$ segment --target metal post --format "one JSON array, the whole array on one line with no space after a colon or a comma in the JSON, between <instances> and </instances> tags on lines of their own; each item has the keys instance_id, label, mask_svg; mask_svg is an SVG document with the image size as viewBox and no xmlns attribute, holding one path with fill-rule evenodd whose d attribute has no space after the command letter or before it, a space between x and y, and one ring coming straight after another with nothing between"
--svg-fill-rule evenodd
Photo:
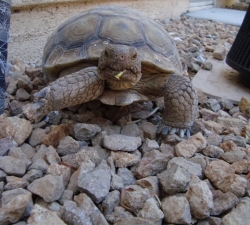
<instances>
[{"instance_id":1,"label":"metal post","mask_svg":"<svg viewBox=\"0 0 250 225\"><path fill-rule=\"evenodd\" d=\"M0 0L0 114L2 114L4 109L5 97L5 75L6 71L8 47L9 33L10 24L11 8L11 0Z\"/></svg>"}]
</instances>

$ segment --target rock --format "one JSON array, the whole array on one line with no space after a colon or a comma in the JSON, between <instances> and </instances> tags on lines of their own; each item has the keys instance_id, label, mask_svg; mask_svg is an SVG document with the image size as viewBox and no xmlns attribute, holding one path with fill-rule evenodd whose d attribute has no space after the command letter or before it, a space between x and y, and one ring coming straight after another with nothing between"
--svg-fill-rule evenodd
<instances>
[{"instance_id":1,"label":"rock","mask_svg":"<svg viewBox=\"0 0 250 225\"><path fill-rule=\"evenodd\" d=\"M234 171L233 167L229 164L222 160L215 160L217 161L213 161L208 165L207 166L205 170L205 174L210 180L213 184L215 186L224 192L226 192L230 191L238 197L242 197L244 194L247 183L246 179L235 174Z\"/></svg>"},{"instance_id":2,"label":"rock","mask_svg":"<svg viewBox=\"0 0 250 225\"><path fill-rule=\"evenodd\" d=\"M225 128L230 130L230 128L234 128L238 135L239 134L240 134L246 123L243 121L237 118L230 118L218 117L217 120L217 122L225 127Z\"/></svg>"},{"instance_id":3,"label":"rock","mask_svg":"<svg viewBox=\"0 0 250 225\"><path fill-rule=\"evenodd\" d=\"M185 196L180 194L175 195L166 197L162 200L162 208L165 218L164 216L164 220L168 223L179 224L191 224L191 218L190 207L188 202Z\"/></svg>"},{"instance_id":4,"label":"rock","mask_svg":"<svg viewBox=\"0 0 250 225\"><path fill-rule=\"evenodd\" d=\"M111 192L109 192L109 193L105 198L102 203L102 207L104 215L105 215L109 214L113 212L114 208L120 204L120 192L116 190L115 190Z\"/></svg>"},{"instance_id":5,"label":"rock","mask_svg":"<svg viewBox=\"0 0 250 225\"><path fill-rule=\"evenodd\" d=\"M126 217L128 218L123 218L120 220L114 223L114 225L125 225L129 224L138 225L154 225L154 223L148 220L143 219L138 217Z\"/></svg>"},{"instance_id":6,"label":"rock","mask_svg":"<svg viewBox=\"0 0 250 225\"><path fill-rule=\"evenodd\" d=\"M202 136L201 132L200 132L196 134L190 137L190 138L179 143L175 146L175 151L177 156L180 157L189 158L193 156L196 152L201 150L205 148L207 143L206 144L206 140L203 135Z\"/></svg>"},{"instance_id":7,"label":"rock","mask_svg":"<svg viewBox=\"0 0 250 225\"><path fill-rule=\"evenodd\" d=\"M26 160L15 158L17 157L9 156L3 156L5 157L0 157L0 169L4 170L7 174L17 176L23 176L25 174L27 165L26 162Z\"/></svg>"},{"instance_id":8,"label":"rock","mask_svg":"<svg viewBox=\"0 0 250 225\"><path fill-rule=\"evenodd\" d=\"M34 148L28 144L27 143L24 143L18 147L22 150L22 151L25 155L26 154L29 159L32 159L36 152Z\"/></svg>"},{"instance_id":9,"label":"rock","mask_svg":"<svg viewBox=\"0 0 250 225\"><path fill-rule=\"evenodd\" d=\"M52 124L54 125L58 125L60 122L62 116L60 111L52 111L48 113L45 119L46 123Z\"/></svg>"},{"instance_id":10,"label":"rock","mask_svg":"<svg viewBox=\"0 0 250 225\"><path fill-rule=\"evenodd\" d=\"M29 182L31 183L36 179L41 178L43 176L43 172L40 170L34 169L32 169L28 171L23 177L25 179Z\"/></svg>"},{"instance_id":11,"label":"rock","mask_svg":"<svg viewBox=\"0 0 250 225\"><path fill-rule=\"evenodd\" d=\"M72 225L92 225L92 224L88 215L79 207L77 207L76 203L72 201L65 201L64 204L64 211L62 215L62 219L67 223L65 224Z\"/></svg>"},{"instance_id":12,"label":"rock","mask_svg":"<svg viewBox=\"0 0 250 225\"><path fill-rule=\"evenodd\" d=\"M227 193L220 192L220 194L219 195L214 197L213 202L214 202L214 206L211 212L211 215L213 215L217 216L225 212L226 212L234 207L239 203L239 199L231 192L225 192Z\"/></svg>"},{"instance_id":13,"label":"rock","mask_svg":"<svg viewBox=\"0 0 250 225\"><path fill-rule=\"evenodd\" d=\"M224 60L226 55L226 48L223 46L217 46L213 52L213 57L216 59L220 60Z\"/></svg>"},{"instance_id":14,"label":"rock","mask_svg":"<svg viewBox=\"0 0 250 225\"><path fill-rule=\"evenodd\" d=\"M235 173L240 174L244 173L245 174L249 173L250 171L250 161L245 159L242 159L240 160L233 163L232 162L232 166L235 171Z\"/></svg>"},{"instance_id":15,"label":"rock","mask_svg":"<svg viewBox=\"0 0 250 225\"><path fill-rule=\"evenodd\" d=\"M244 96L243 96L240 101L239 104L239 108L241 112L246 114L249 118L250 112L250 103L248 99Z\"/></svg>"},{"instance_id":16,"label":"rock","mask_svg":"<svg viewBox=\"0 0 250 225\"><path fill-rule=\"evenodd\" d=\"M221 109L221 107L219 103L216 99L207 99L207 101L205 102L203 102L202 106L207 109L212 110L210 111L216 112Z\"/></svg>"},{"instance_id":17,"label":"rock","mask_svg":"<svg viewBox=\"0 0 250 225\"><path fill-rule=\"evenodd\" d=\"M0 114L0 138L5 138L9 136L13 136L15 131L14 129L15 129L13 124L8 118L6 114L2 114L1 116Z\"/></svg>"},{"instance_id":18,"label":"rock","mask_svg":"<svg viewBox=\"0 0 250 225\"><path fill-rule=\"evenodd\" d=\"M0 181L4 181L5 180L7 175L4 171L0 170Z\"/></svg>"},{"instance_id":19,"label":"rock","mask_svg":"<svg viewBox=\"0 0 250 225\"><path fill-rule=\"evenodd\" d=\"M83 209L84 212L89 216L91 221L93 225L108 225L108 223L103 215L95 205L92 201L86 194L82 193L80 193L80 194L74 197L74 200L77 204L79 208Z\"/></svg>"},{"instance_id":20,"label":"rock","mask_svg":"<svg viewBox=\"0 0 250 225\"><path fill-rule=\"evenodd\" d=\"M224 126L216 122L212 121L204 121L204 125L207 130L210 131L214 132L215 133L220 134L225 130Z\"/></svg>"},{"instance_id":21,"label":"rock","mask_svg":"<svg viewBox=\"0 0 250 225\"><path fill-rule=\"evenodd\" d=\"M199 219L201 219L205 218L209 216L211 211L213 207L213 198L212 193L209 188L206 182L202 181L199 181L201 182L191 184L191 185L187 191L186 196L187 199L189 203L191 211L191 214L195 217Z\"/></svg>"},{"instance_id":22,"label":"rock","mask_svg":"<svg viewBox=\"0 0 250 225\"><path fill-rule=\"evenodd\" d=\"M51 202L59 199L63 193L64 189L63 180L62 176L53 176L49 174L41 178L35 180L28 186L28 190L37 195L38 195L44 199L44 201L49 202Z\"/></svg>"},{"instance_id":23,"label":"rock","mask_svg":"<svg viewBox=\"0 0 250 225\"><path fill-rule=\"evenodd\" d=\"M42 142L44 138L46 135L46 130L41 128L37 128L35 129L34 129L29 137L28 142L30 145L34 147L40 144L42 144Z\"/></svg>"},{"instance_id":24,"label":"rock","mask_svg":"<svg viewBox=\"0 0 250 225\"><path fill-rule=\"evenodd\" d=\"M46 161L50 164L55 163L61 163L61 160L58 154L55 149L51 146L49 146L46 151L45 156Z\"/></svg>"},{"instance_id":25,"label":"rock","mask_svg":"<svg viewBox=\"0 0 250 225\"><path fill-rule=\"evenodd\" d=\"M123 127L121 131L122 136L123 135L135 137L140 137L144 134L142 132L137 125L138 124L133 123L131 124L129 124Z\"/></svg>"},{"instance_id":26,"label":"rock","mask_svg":"<svg viewBox=\"0 0 250 225\"><path fill-rule=\"evenodd\" d=\"M0 156L2 156L6 155L6 154L10 148L18 146L18 145L14 139L10 136L7 136L7 137L0 139Z\"/></svg>"},{"instance_id":27,"label":"rock","mask_svg":"<svg viewBox=\"0 0 250 225\"><path fill-rule=\"evenodd\" d=\"M153 192L153 194L157 195L158 196L160 195L159 184L159 182L157 176L148 176L150 177L143 178L136 181L136 185L138 185L143 188L146 188Z\"/></svg>"},{"instance_id":28,"label":"rock","mask_svg":"<svg viewBox=\"0 0 250 225\"><path fill-rule=\"evenodd\" d=\"M111 182L110 187L111 185L110 189L113 190L119 190L123 188L124 186L123 179L119 176L117 175L113 172L111 172Z\"/></svg>"},{"instance_id":29,"label":"rock","mask_svg":"<svg viewBox=\"0 0 250 225\"><path fill-rule=\"evenodd\" d=\"M222 218L222 222L221 225L236 225L234 224L240 225L244 225L248 224L249 225L250 217L249 210L250 212L250 202L246 201L241 201L234 209Z\"/></svg>"},{"instance_id":30,"label":"rock","mask_svg":"<svg viewBox=\"0 0 250 225\"><path fill-rule=\"evenodd\" d=\"M203 69L211 71L213 67L213 64L210 62L204 62L202 65L202 69Z\"/></svg>"},{"instance_id":31,"label":"rock","mask_svg":"<svg viewBox=\"0 0 250 225\"><path fill-rule=\"evenodd\" d=\"M19 88L18 90L17 88L16 95L16 99L20 101L26 101L30 98L30 94L24 89L23 88Z\"/></svg>"},{"instance_id":32,"label":"rock","mask_svg":"<svg viewBox=\"0 0 250 225\"><path fill-rule=\"evenodd\" d=\"M89 172L85 174L80 174L78 178L77 185L78 189L82 192L86 193L95 203L98 203L102 201L106 196L109 193L111 176L107 163L103 161L94 171Z\"/></svg>"},{"instance_id":33,"label":"rock","mask_svg":"<svg viewBox=\"0 0 250 225\"><path fill-rule=\"evenodd\" d=\"M101 132L101 127L97 125L93 124L90 124L78 123L74 125L74 133L77 140L84 141L89 140L93 137L99 132Z\"/></svg>"},{"instance_id":34,"label":"rock","mask_svg":"<svg viewBox=\"0 0 250 225\"><path fill-rule=\"evenodd\" d=\"M214 158L220 158L220 157L224 152L222 148L212 145L207 146L204 150L203 148L202 152L203 154L209 157Z\"/></svg>"},{"instance_id":35,"label":"rock","mask_svg":"<svg viewBox=\"0 0 250 225\"><path fill-rule=\"evenodd\" d=\"M120 134L121 130L121 127L117 125L108 124L105 124L101 125L102 132L103 131L105 131L107 135Z\"/></svg>"},{"instance_id":36,"label":"rock","mask_svg":"<svg viewBox=\"0 0 250 225\"><path fill-rule=\"evenodd\" d=\"M156 150L159 149L159 145L155 140L151 140L147 138L146 139L141 148L142 149L142 153L145 153L150 151L154 149Z\"/></svg>"},{"instance_id":37,"label":"rock","mask_svg":"<svg viewBox=\"0 0 250 225\"><path fill-rule=\"evenodd\" d=\"M15 129L12 137L16 142L19 146L20 145L28 138L32 131L32 126L30 122L30 121L16 117L8 117L8 119L12 124Z\"/></svg>"},{"instance_id":38,"label":"rock","mask_svg":"<svg viewBox=\"0 0 250 225\"><path fill-rule=\"evenodd\" d=\"M135 155L133 152L132 154L127 152L119 152L111 151L111 155L110 156L113 160L115 164L115 166L121 168L135 165L136 164L140 161L141 157L141 153L138 151L135 152Z\"/></svg>"},{"instance_id":39,"label":"rock","mask_svg":"<svg viewBox=\"0 0 250 225\"><path fill-rule=\"evenodd\" d=\"M179 166L176 165L166 170L159 174L158 175L159 181L161 185L161 186L166 193L170 195L186 191L188 185L191 179L191 177L188 171L184 169Z\"/></svg>"},{"instance_id":40,"label":"rock","mask_svg":"<svg viewBox=\"0 0 250 225\"><path fill-rule=\"evenodd\" d=\"M44 160L46 159L40 158L36 160L34 160L34 162L30 165L32 166L29 166L28 170L37 169L35 170L40 170L44 173L46 173L47 170L49 166L47 162Z\"/></svg>"},{"instance_id":41,"label":"rock","mask_svg":"<svg viewBox=\"0 0 250 225\"><path fill-rule=\"evenodd\" d=\"M51 126L51 131L44 137L43 142L46 146L50 146L50 145L54 147L55 149L59 144L60 140L64 138L69 135L69 134L73 132L73 125L71 124L61 124L57 126L54 126L56 125Z\"/></svg>"},{"instance_id":42,"label":"rock","mask_svg":"<svg viewBox=\"0 0 250 225\"><path fill-rule=\"evenodd\" d=\"M229 163L233 163L243 159L246 155L247 154L243 151L239 150L233 150L235 151L226 152L222 154L221 153L221 158L227 162Z\"/></svg>"},{"instance_id":43,"label":"rock","mask_svg":"<svg viewBox=\"0 0 250 225\"><path fill-rule=\"evenodd\" d=\"M20 188L24 188L28 186L29 184L29 183L25 178L21 178L13 176L6 176L6 180L7 184L4 187L5 190L10 190Z\"/></svg>"},{"instance_id":44,"label":"rock","mask_svg":"<svg viewBox=\"0 0 250 225\"><path fill-rule=\"evenodd\" d=\"M220 148L222 148L225 152L236 151L238 150L238 148L236 144L231 140L227 140L229 141L226 141L220 144Z\"/></svg>"},{"instance_id":45,"label":"rock","mask_svg":"<svg viewBox=\"0 0 250 225\"><path fill-rule=\"evenodd\" d=\"M127 210L136 214L140 213L139 212L143 207L146 200L152 197L150 191L147 189L139 187L141 186L135 185L128 185L130 186L126 186L121 192L121 206L125 206Z\"/></svg>"},{"instance_id":46,"label":"rock","mask_svg":"<svg viewBox=\"0 0 250 225\"><path fill-rule=\"evenodd\" d=\"M144 138L153 139L155 138L156 134L156 126L153 124L149 122L143 121L145 122L143 122L138 125L139 126L139 130L140 128L143 132L143 134Z\"/></svg>"},{"instance_id":47,"label":"rock","mask_svg":"<svg viewBox=\"0 0 250 225\"><path fill-rule=\"evenodd\" d=\"M72 138L73 137L67 136L66 137L60 140L57 150L58 154L62 155L63 156L65 155L77 153L80 148L80 146L79 142Z\"/></svg>"},{"instance_id":48,"label":"rock","mask_svg":"<svg viewBox=\"0 0 250 225\"><path fill-rule=\"evenodd\" d=\"M169 160L173 158L173 155L169 154L164 154L162 153L158 150L153 150L149 152L144 154L143 158L141 160L138 164L135 170L135 173L134 173L137 178L143 178L148 176L152 176L157 174L163 171L167 166Z\"/></svg>"},{"instance_id":49,"label":"rock","mask_svg":"<svg viewBox=\"0 0 250 225\"><path fill-rule=\"evenodd\" d=\"M47 175L48 174L55 176L62 176L63 180L64 187L66 187L69 181L71 174L71 170L70 168L63 165L55 164L57 163L53 163L48 167L47 171Z\"/></svg>"},{"instance_id":50,"label":"rock","mask_svg":"<svg viewBox=\"0 0 250 225\"><path fill-rule=\"evenodd\" d=\"M117 175L122 178L123 184L124 186L136 184L135 183L136 180L133 174L129 169L125 168L119 168L117 172Z\"/></svg>"},{"instance_id":51,"label":"rock","mask_svg":"<svg viewBox=\"0 0 250 225\"><path fill-rule=\"evenodd\" d=\"M156 224L161 224L163 217L164 219L164 215L163 213L159 208L157 201L153 198L149 198L144 204L143 208L140 211L137 216L146 220L154 222Z\"/></svg>"},{"instance_id":52,"label":"rock","mask_svg":"<svg viewBox=\"0 0 250 225\"><path fill-rule=\"evenodd\" d=\"M187 171L191 175L195 175L199 177L202 177L202 169L200 165L196 163L194 163L185 159L181 157L175 157L169 161L167 166L167 170L173 167L178 166L182 168Z\"/></svg>"},{"instance_id":53,"label":"rock","mask_svg":"<svg viewBox=\"0 0 250 225\"><path fill-rule=\"evenodd\" d=\"M74 193L73 192L72 190L64 190L64 191L59 200L58 201L62 206L66 200L70 200L70 202L73 198Z\"/></svg>"},{"instance_id":54,"label":"rock","mask_svg":"<svg viewBox=\"0 0 250 225\"><path fill-rule=\"evenodd\" d=\"M218 146L219 146L219 145L222 141L222 137L219 135L215 133L213 133L209 135L206 137L207 142L207 146L211 145Z\"/></svg>"},{"instance_id":55,"label":"rock","mask_svg":"<svg viewBox=\"0 0 250 225\"><path fill-rule=\"evenodd\" d=\"M14 197L7 203L2 206L0 212L0 224L12 224L19 221L20 220L24 217L27 211L27 209L30 205L31 199L31 193L27 193L29 192L22 194L20 194Z\"/></svg>"},{"instance_id":56,"label":"rock","mask_svg":"<svg viewBox=\"0 0 250 225\"><path fill-rule=\"evenodd\" d=\"M160 146L160 151L165 154L173 154L174 156L174 149L171 145L162 143Z\"/></svg>"},{"instance_id":57,"label":"rock","mask_svg":"<svg viewBox=\"0 0 250 225\"><path fill-rule=\"evenodd\" d=\"M199 111L202 117L202 119L206 121L209 120L215 121L217 119L218 115L218 114L211 110L204 108L203 108Z\"/></svg>"},{"instance_id":58,"label":"rock","mask_svg":"<svg viewBox=\"0 0 250 225\"><path fill-rule=\"evenodd\" d=\"M125 151L132 152L138 149L138 148L141 144L141 138L139 137L132 137L119 134L112 134L114 135L109 135L104 137L103 142L104 147L111 150L116 151Z\"/></svg>"},{"instance_id":59,"label":"rock","mask_svg":"<svg viewBox=\"0 0 250 225\"><path fill-rule=\"evenodd\" d=\"M29 77L26 75L24 75L18 78L18 87L24 89L28 92L32 91L33 90L33 86L31 81Z\"/></svg>"},{"instance_id":60,"label":"rock","mask_svg":"<svg viewBox=\"0 0 250 225\"><path fill-rule=\"evenodd\" d=\"M245 138L241 136L227 135L228 136L224 136L223 139L224 143L226 141L232 140L237 146L243 147L246 147L246 140Z\"/></svg>"},{"instance_id":61,"label":"rock","mask_svg":"<svg viewBox=\"0 0 250 225\"><path fill-rule=\"evenodd\" d=\"M37 204L35 204L34 208L32 209L29 219L28 217L27 225L44 225L48 223L49 220L49 224L54 225L65 225L67 224L63 222L57 214L56 212L52 211L41 206Z\"/></svg>"}]
</instances>

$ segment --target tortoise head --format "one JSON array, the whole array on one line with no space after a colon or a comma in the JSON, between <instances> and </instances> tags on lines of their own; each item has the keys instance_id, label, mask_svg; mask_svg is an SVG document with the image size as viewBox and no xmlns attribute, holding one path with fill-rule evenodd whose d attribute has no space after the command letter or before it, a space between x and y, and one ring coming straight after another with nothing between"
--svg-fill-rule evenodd
<instances>
[{"instance_id":1,"label":"tortoise head","mask_svg":"<svg viewBox=\"0 0 250 225\"><path fill-rule=\"evenodd\" d=\"M124 90L132 87L140 80L141 76L141 62L138 51L135 47L124 45L117 45L108 44L105 48L101 54L98 65L98 75L101 80L106 80L109 87L114 90Z\"/></svg>"}]
</instances>

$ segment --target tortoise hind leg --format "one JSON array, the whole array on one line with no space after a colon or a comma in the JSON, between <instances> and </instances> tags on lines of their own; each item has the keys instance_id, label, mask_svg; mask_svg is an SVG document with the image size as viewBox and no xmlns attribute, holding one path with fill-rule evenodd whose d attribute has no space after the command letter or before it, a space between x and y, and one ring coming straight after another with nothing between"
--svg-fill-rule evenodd
<instances>
[{"instance_id":1,"label":"tortoise hind leg","mask_svg":"<svg viewBox=\"0 0 250 225\"><path fill-rule=\"evenodd\" d=\"M24 113L28 119L33 122L37 122L41 120L45 115L51 111L58 110L68 107L84 103L97 98L101 95L104 89L104 81L99 79L97 76L97 67L90 67L65 76L58 79L51 83L46 87L41 90L34 95L34 103L26 105L24 109Z\"/></svg>"},{"instance_id":2,"label":"tortoise hind leg","mask_svg":"<svg viewBox=\"0 0 250 225\"><path fill-rule=\"evenodd\" d=\"M187 78L177 75L171 75L168 80L163 89L164 95L164 100L165 108L163 118L163 123L168 127L162 131L166 134L170 130L171 135L178 132L182 138L186 132L187 136L191 135L190 134L190 129L194 122L197 116L198 112L198 100L197 93L191 82Z\"/></svg>"}]
</instances>

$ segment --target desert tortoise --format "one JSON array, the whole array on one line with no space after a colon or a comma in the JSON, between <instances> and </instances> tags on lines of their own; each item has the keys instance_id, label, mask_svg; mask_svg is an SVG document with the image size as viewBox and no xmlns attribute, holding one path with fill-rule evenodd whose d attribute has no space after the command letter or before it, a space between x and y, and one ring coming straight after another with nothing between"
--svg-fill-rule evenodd
<instances>
[{"instance_id":1,"label":"desert tortoise","mask_svg":"<svg viewBox=\"0 0 250 225\"><path fill-rule=\"evenodd\" d=\"M172 133L179 130L181 137L191 127L197 114L198 108L197 93L188 79L182 76L182 68L177 48L173 40L161 25L136 10L117 6L102 6L84 12L66 21L57 28L48 39L44 49L43 60L43 70L52 82L46 87L36 93L34 103L26 107L25 114L32 121L40 121L48 112L72 106L97 99L106 104L124 106L136 101L145 101L152 100L164 95L165 108L163 118L163 123L172 129Z\"/></svg>"}]
</instances>

